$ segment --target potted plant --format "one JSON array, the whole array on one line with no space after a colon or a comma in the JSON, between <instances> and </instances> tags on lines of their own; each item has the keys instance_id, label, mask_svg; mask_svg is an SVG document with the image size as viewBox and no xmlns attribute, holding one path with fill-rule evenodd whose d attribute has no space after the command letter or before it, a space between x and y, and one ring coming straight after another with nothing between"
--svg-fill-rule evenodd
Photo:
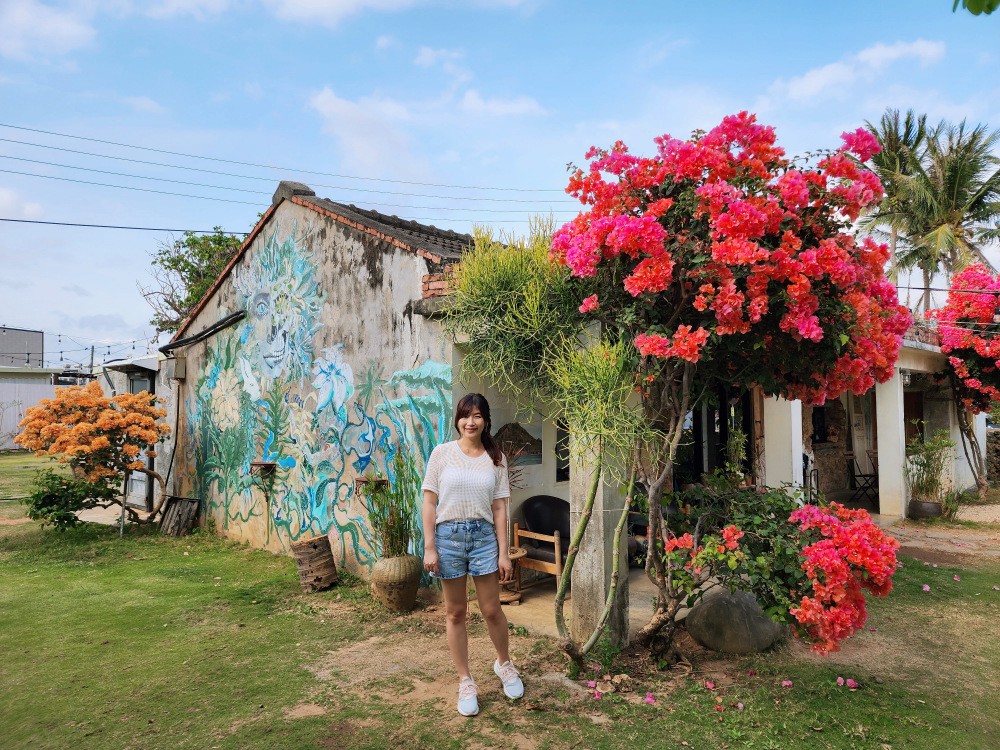
<instances>
[{"instance_id":1,"label":"potted plant","mask_svg":"<svg viewBox=\"0 0 1000 750\"><path fill-rule=\"evenodd\" d=\"M923 440L919 435L907 443L905 473L910 492L908 515L913 519L936 517L943 514L942 495L945 488L943 473L948 455L957 444L950 439L947 430L937 430L929 440Z\"/></svg>"},{"instance_id":2,"label":"potted plant","mask_svg":"<svg viewBox=\"0 0 1000 750\"><path fill-rule=\"evenodd\" d=\"M409 552L416 520L420 487L419 476L412 457L402 446L393 461L393 477L387 479L379 476L359 480L360 494L369 518L369 524L375 539L377 560L372 569L370 577L373 595L388 608L395 611L408 611L414 607L423 569L421 558Z\"/></svg>"}]
</instances>

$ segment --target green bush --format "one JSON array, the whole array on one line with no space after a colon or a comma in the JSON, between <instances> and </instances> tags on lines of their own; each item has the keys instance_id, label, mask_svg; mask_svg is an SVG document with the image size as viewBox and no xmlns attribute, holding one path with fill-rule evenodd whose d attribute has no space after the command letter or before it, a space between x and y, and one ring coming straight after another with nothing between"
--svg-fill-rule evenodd
<instances>
[{"instance_id":1,"label":"green bush","mask_svg":"<svg viewBox=\"0 0 1000 750\"><path fill-rule=\"evenodd\" d=\"M115 501L115 490L103 482L95 483L61 475L51 470L45 470L37 474L30 494L23 501L27 507L29 517L34 520L41 520L43 524L51 524L58 530L65 530L74 526L80 522L76 515L78 511Z\"/></svg>"}]
</instances>

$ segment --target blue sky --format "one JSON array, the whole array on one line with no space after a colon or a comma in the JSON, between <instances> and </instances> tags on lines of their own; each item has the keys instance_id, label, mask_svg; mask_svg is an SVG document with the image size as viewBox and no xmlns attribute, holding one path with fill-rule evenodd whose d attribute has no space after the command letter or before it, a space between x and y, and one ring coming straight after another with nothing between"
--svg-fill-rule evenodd
<instances>
[{"instance_id":1,"label":"blue sky","mask_svg":"<svg viewBox=\"0 0 1000 750\"><path fill-rule=\"evenodd\" d=\"M635 151L649 153L654 136L710 127L726 114L748 108L775 128L790 153L836 145L839 133L878 118L887 107L914 108L936 118L1000 124L1000 18L951 13L951 0L905 0L877 2L557 2L553 0L90 0L0 0L0 140L0 218L175 228L248 230L281 179L299 179L325 197L465 231L473 221L519 232L529 214L553 211L557 220L571 218L575 206L563 193L567 162L582 162L585 148L622 139ZM0 222L0 324L68 334L80 342L114 344L148 336L150 312L136 285L149 285L148 258L166 233L70 228ZM107 141L237 162L211 161L101 143ZM106 183L133 189L81 184L50 177ZM70 346L49 338L47 355ZM112 347L113 356L132 352L128 347ZM137 188L200 196L170 196Z\"/></svg>"}]
</instances>

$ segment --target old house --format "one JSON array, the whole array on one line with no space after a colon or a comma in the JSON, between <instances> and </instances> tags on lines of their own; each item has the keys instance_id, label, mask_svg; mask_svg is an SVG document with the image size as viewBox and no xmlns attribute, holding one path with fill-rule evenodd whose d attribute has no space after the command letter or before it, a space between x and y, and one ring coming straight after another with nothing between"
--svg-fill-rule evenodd
<instances>
[{"instance_id":1,"label":"old house","mask_svg":"<svg viewBox=\"0 0 1000 750\"><path fill-rule=\"evenodd\" d=\"M559 449L569 438L558 425L539 416L532 422L515 424L515 410L488 387L459 380L463 350L446 336L439 316L448 266L457 263L473 238L320 198L305 185L284 181L243 247L163 352L156 379L157 394L166 400L174 436L157 459L172 494L200 498L204 521L226 536L277 552L286 552L296 540L329 533L338 565L363 573L374 562L375 548L354 483L359 476L396 472L394 458L400 451L413 458L409 470L421 474L433 446L453 438L453 404L468 391L484 391L493 406L493 428L524 450L512 496L512 516L530 496L582 497L583 471L573 472ZM750 437L749 468L766 485L814 483L834 497L839 490L853 498L859 481L871 483L887 518L905 514L904 447L908 419L936 420L954 430L953 410L936 402L924 375L939 370L944 360L936 346L915 339L907 342L895 377L866 397L846 397L813 410L795 402L736 394L730 401ZM610 576L612 514L624 501L616 485L600 489L601 510L574 577L574 615L580 623L590 594L599 603ZM717 467L727 416L707 407L691 416L692 468L696 472ZM957 459L953 471L956 484L969 484Z\"/></svg>"}]
</instances>

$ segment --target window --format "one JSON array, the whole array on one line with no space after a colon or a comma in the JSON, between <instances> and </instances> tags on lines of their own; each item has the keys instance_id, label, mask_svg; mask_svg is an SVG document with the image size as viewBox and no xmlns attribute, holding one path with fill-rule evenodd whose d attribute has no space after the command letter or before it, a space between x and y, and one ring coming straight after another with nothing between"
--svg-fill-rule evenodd
<instances>
[{"instance_id":1,"label":"window","mask_svg":"<svg viewBox=\"0 0 1000 750\"><path fill-rule=\"evenodd\" d=\"M569 444L569 434L567 425L561 420L556 423L556 434L555 447L556 465L555 480L558 482L568 481L570 477Z\"/></svg>"},{"instance_id":2,"label":"window","mask_svg":"<svg viewBox=\"0 0 1000 750\"><path fill-rule=\"evenodd\" d=\"M828 442L827 412L825 406L817 406L812 408L812 427L811 442L814 444Z\"/></svg>"}]
</instances>

